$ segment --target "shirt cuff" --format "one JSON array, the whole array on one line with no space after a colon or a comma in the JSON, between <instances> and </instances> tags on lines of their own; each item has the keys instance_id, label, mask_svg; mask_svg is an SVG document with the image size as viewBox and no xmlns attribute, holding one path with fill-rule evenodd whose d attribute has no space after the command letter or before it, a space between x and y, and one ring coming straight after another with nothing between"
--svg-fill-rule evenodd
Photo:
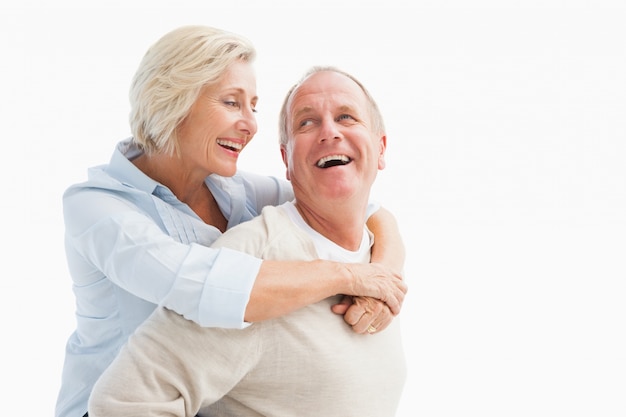
<instances>
[{"instance_id":1,"label":"shirt cuff","mask_svg":"<svg viewBox=\"0 0 626 417\"><path fill-rule=\"evenodd\" d=\"M260 269L262 260L247 254L226 248L220 248L206 280L201 296L199 312L199 324L204 327L241 328L246 328L249 324L244 321L245 310L255 281Z\"/></svg>"}]
</instances>

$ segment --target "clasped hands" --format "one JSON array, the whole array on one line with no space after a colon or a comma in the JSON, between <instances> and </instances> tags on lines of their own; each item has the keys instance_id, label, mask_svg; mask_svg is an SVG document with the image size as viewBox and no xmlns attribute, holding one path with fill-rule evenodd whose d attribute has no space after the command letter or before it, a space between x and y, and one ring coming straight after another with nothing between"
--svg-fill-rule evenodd
<instances>
[{"instance_id":1,"label":"clasped hands","mask_svg":"<svg viewBox=\"0 0 626 417\"><path fill-rule=\"evenodd\" d=\"M371 334L382 331L392 322L394 317L399 314L408 288L401 274L392 271L380 264L360 264L374 269L365 279L356 283L364 289L364 293L371 292L374 286L379 295L373 296L355 296L345 295L338 304L332 306L333 312L344 316L344 320L357 334L367 333Z\"/></svg>"}]
</instances>

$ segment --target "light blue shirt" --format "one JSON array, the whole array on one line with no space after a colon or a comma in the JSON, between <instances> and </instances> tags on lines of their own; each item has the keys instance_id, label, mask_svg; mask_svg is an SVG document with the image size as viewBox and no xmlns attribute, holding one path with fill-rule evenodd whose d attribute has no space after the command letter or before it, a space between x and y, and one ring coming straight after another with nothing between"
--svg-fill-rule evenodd
<instances>
[{"instance_id":1,"label":"light blue shirt","mask_svg":"<svg viewBox=\"0 0 626 417\"><path fill-rule=\"evenodd\" d=\"M219 230L205 223L185 204L179 201L169 189L145 175L129 161L142 152L128 139L119 143L109 164L89 169L87 182L70 186L63 197L66 254L76 300L76 329L67 342L62 382L55 413L57 417L82 417L87 409L88 397L96 380L113 359L130 334L150 315L157 305L165 306L206 327L242 328L246 326L243 317L253 284L262 260L226 248L212 249L207 247L221 234ZM265 205L276 205L294 199L289 181L240 172L233 177L209 176L206 182L228 222L228 228L256 217Z\"/></svg>"}]
</instances>

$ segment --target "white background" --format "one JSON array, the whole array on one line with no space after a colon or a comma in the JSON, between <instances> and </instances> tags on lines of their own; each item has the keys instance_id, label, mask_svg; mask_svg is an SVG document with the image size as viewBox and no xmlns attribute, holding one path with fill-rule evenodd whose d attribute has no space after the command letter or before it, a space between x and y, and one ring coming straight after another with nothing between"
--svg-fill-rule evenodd
<instances>
[{"instance_id":1,"label":"white background","mask_svg":"<svg viewBox=\"0 0 626 417\"><path fill-rule=\"evenodd\" d=\"M626 416L626 389L626 10L623 1L584 0L466 1L274 1L264 6L261 1L126 1L41 3L25 0L18 5L0 7L2 153L0 163L4 241L0 303L2 346L2 415L52 415L60 378L64 344L74 325L74 300L64 258L61 194L69 184L84 180L87 167L108 161L116 142L128 136L128 85L145 50L164 33L182 24L207 24L247 35L258 48L259 133L240 160L240 168L283 177L276 138L278 109L285 91L312 64L334 64L361 78L378 100L388 123L388 168L381 171L373 194L399 217L407 249L406 277L411 287L401 317L410 372L398 416Z\"/></svg>"}]
</instances>

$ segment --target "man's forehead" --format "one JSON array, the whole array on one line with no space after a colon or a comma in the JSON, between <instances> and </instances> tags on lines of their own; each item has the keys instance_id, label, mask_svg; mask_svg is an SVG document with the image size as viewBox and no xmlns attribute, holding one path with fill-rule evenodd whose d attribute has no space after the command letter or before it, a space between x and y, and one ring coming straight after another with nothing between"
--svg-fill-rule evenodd
<instances>
[{"instance_id":1,"label":"man's forehead","mask_svg":"<svg viewBox=\"0 0 626 417\"><path fill-rule=\"evenodd\" d=\"M312 112L316 110L326 109L339 110L355 110L359 108L364 108L366 104L366 98L360 89L348 88L343 85L302 85L293 94L291 100L291 109L292 113Z\"/></svg>"}]
</instances>

